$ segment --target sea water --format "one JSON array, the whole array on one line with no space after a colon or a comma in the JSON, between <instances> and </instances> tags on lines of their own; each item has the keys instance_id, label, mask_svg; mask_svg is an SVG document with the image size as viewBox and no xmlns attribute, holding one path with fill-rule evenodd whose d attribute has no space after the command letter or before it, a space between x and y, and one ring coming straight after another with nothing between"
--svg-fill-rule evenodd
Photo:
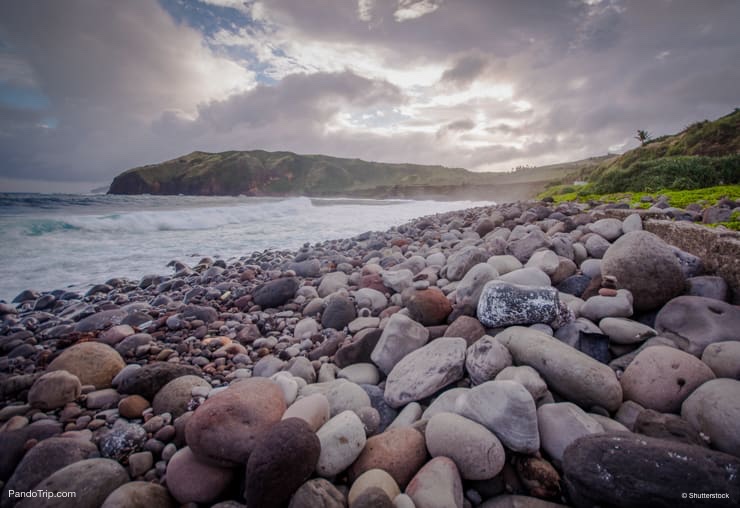
<instances>
[{"instance_id":1,"label":"sea water","mask_svg":"<svg viewBox=\"0 0 740 508\"><path fill-rule=\"evenodd\" d=\"M117 276L137 281L146 274L173 274L167 264L173 260L180 260L193 267L204 256L233 260L253 252L268 249L297 249L305 243L350 237L366 231L383 231L417 217L489 204L488 202L345 199L172 196L128 196L0 193L0 300L10 301L25 288L43 291L62 289L83 292L92 285Z\"/></svg>"}]
</instances>

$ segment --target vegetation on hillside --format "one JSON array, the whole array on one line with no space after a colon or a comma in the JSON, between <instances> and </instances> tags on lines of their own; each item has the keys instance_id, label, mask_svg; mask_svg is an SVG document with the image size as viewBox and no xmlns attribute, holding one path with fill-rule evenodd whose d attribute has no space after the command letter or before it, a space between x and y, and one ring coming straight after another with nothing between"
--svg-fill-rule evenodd
<instances>
[{"instance_id":1,"label":"vegetation on hillside","mask_svg":"<svg viewBox=\"0 0 740 508\"><path fill-rule=\"evenodd\" d=\"M458 198L464 197L464 189L475 190L480 197L481 189L507 185L511 186L531 184L543 189L545 183L573 171L594 167L602 162L604 158L595 158L570 163L523 169L508 173L478 173L459 168L411 164L390 164L318 155L301 155L290 152L271 152L255 150L216 153L196 152L161 163L131 169L116 177L108 192L112 194L170 194L278 196L300 195L317 196L352 196L377 197L417 195L427 192L445 195L455 192Z\"/></svg>"},{"instance_id":2,"label":"vegetation on hillside","mask_svg":"<svg viewBox=\"0 0 740 508\"><path fill-rule=\"evenodd\" d=\"M669 190L697 189L726 185L740 184L740 108L732 113L713 121L697 122L676 135L664 136L650 140L646 139L643 145L594 167L581 169L551 184L539 197L567 195L582 199L595 195L631 192L664 193ZM576 187L568 184L576 180L587 181L586 185Z\"/></svg>"}]
</instances>

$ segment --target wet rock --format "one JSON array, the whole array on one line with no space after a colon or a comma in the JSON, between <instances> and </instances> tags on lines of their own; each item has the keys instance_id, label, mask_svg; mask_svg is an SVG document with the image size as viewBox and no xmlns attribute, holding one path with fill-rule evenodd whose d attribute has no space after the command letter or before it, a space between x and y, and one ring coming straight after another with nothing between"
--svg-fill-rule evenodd
<instances>
[{"instance_id":1,"label":"wet rock","mask_svg":"<svg viewBox=\"0 0 740 508\"><path fill-rule=\"evenodd\" d=\"M258 505L266 508L283 506L293 494L311 475L317 464L321 448L318 437L305 421L297 418L289 418L277 423L263 434L250 456L247 465L245 479L245 497L248 505Z\"/></svg>"},{"instance_id":2,"label":"wet rock","mask_svg":"<svg viewBox=\"0 0 740 508\"><path fill-rule=\"evenodd\" d=\"M444 456L448 457L454 461L463 480L481 480L493 478L503 469L505 458L505 450L496 436L482 425L456 414L443 412L435 415L429 420L425 432L426 445L432 457Z\"/></svg>"},{"instance_id":3,"label":"wet rock","mask_svg":"<svg viewBox=\"0 0 740 508\"><path fill-rule=\"evenodd\" d=\"M270 380L259 378L250 378L233 384L226 389L208 398L194 413L189 419L186 426L186 440L193 453L204 461L223 466L237 465L246 463L262 432L268 429L281 418L286 408L284 396L278 385ZM238 440L233 439L238 435Z\"/></svg>"},{"instance_id":4,"label":"wet rock","mask_svg":"<svg viewBox=\"0 0 740 508\"><path fill-rule=\"evenodd\" d=\"M566 449L563 460L564 480L573 503L577 507L598 505L603 506L649 506L669 508L673 507L714 506L717 500L703 500L684 498L678 493L675 482L665 480L681 478L681 490L700 493L728 493L730 499L737 499L740 494L740 484L737 480L740 460L729 455L694 446L639 435L622 433L609 433L582 437Z\"/></svg>"},{"instance_id":5,"label":"wet rock","mask_svg":"<svg viewBox=\"0 0 740 508\"><path fill-rule=\"evenodd\" d=\"M457 399L454 412L482 425L494 433L504 446L513 451L524 453L535 453L540 447L540 440L537 425L537 416L535 403L530 394L521 384L513 381L488 381L463 394Z\"/></svg>"},{"instance_id":6,"label":"wet rock","mask_svg":"<svg viewBox=\"0 0 740 508\"><path fill-rule=\"evenodd\" d=\"M482 324L492 328L523 324L544 323L550 323L558 317L559 302L557 290L551 287L544 287L522 286L499 281L491 281L485 285L478 304L477 315Z\"/></svg>"},{"instance_id":7,"label":"wet rock","mask_svg":"<svg viewBox=\"0 0 740 508\"><path fill-rule=\"evenodd\" d=\"M699 357L708 345L716 342L729 341L740 341L740 307L735 306L715 299L692 296L680 296L670 301L661 309L656 318L655 327L659 334L672 339L682 350Z\"/></svg>"},{"instance_id":8,"label":"wet rock","mask_svg":"<svg viewBox=\"0 0 740 508\"><path fill-rule=\"evenodd\" d=\"M662 346L655 346L644 349L629 365L620 378L625 399L634 401L647 408L662 412L678 412L683 401L697 388L708 380L714 379L714 374L708 366L692 355L673 348Z\"/></svg>"},{"instance_id":9,"label":"wet rock","mask_svg":"<svg viewBox=\"0 0 740 508\"><path fill-rule=\"evenodd\" d=\"M495 337L508 348L515 362L519 365L530 365L540 374L550 387L565 397L583 407L600 406L610 411L616 411L622 401L622 388L614 372L607 366L597 361L552 337L540 332L520 327L510 327Z\"/></svg>"},{"instance_id":10,"label":"wet rock","mask_svg":"<svg viewBox=\"0 0 740 508\"><path fill-rule=\"evenodd\" d=\"M119 354L112 348L102 343L84 342L73 346L65 350L57 357L51 363L48 367L48 371L64 370L77 377L82 385L93 385L98 389L110 387L112 379L123 369L125 363Z\"/></svg>"},{"instance_id":11,"label":"wet rock","mask_svg":"<svg viewBox=\"0 0 740 508\"><path fill-rule=\"evenodd\" d=\"M465 359L466 345L465 339L444 337L436 340L408 354L395 365L386 380L385 399L390 406L396 408L410 402L420 400L434 393L445 386L462 378Z\"/></svg>"},{"instance_id":12,"label":"wet rock","mask_svg":"<svg viewBox=\"0 0 740 508\"><path fill-rule=\"evenodd\" d=\"M646 231L633 231L622 236L607 250L602 261L602 276L615 276L618 282L618 287L628 289L634 297L633 307L638 311L645 311L657 308L683 292L685 280L680 264L670 247L657 236Z\"/></svg>"}]
</instances>

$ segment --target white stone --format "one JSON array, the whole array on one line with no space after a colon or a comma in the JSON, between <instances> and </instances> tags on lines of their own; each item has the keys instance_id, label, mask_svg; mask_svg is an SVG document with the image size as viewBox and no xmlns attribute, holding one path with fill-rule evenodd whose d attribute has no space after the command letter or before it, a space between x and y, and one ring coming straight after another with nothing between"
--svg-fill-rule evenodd
<instances>
[{"instance_id":1,"label":"white stone","mask_svg":"<svg viewBox=\"0 0 740 508\"><path fill-rule=\"evenodd\" d=\"M365 446L366 438L364 427L359 417L352 411L345 411L332 418L316 432L320 442L321 450L316 469L317 473L322 477L331 478L344 470L355 461Z\"/></svg>"}]
</instances>

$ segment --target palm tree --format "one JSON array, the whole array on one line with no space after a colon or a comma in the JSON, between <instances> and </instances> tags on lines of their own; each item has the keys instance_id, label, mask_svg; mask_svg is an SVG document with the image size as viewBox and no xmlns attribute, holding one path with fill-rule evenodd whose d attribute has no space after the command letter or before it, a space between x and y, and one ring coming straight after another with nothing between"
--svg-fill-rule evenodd
<instances>
[{"instance_id":1,"label":"palm tree","mask_svg":"<svg viewBox=\"0 0 740 508\"><path fill-rule=\"evenodd\" d=\"M651 138L651 136L648 131L639 129L638 128L636 137L634 138L641 142L642 145L645 145Z\"/></svg>"}]
</instances>

